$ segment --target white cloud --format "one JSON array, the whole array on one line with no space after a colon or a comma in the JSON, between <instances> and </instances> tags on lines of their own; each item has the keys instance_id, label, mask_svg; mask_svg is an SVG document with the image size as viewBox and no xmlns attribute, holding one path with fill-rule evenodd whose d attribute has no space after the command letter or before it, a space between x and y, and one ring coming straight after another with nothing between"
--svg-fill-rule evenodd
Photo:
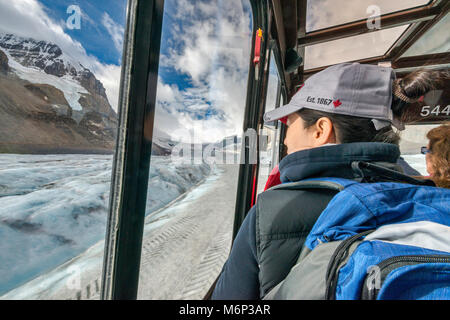
<instances>
[{"instance_id":1,"label":"white cloud","mask_svg":"<svg viewBox=\"0 0 450 320\"><path fill-rule=\"evenodd\" d=\"M171 25L171 33L170 46L166 50L170 53L159 61L163 67L172 67L180 73L187 75L194 86L181 90L176 87L162 83L158 86L157 125L161 128L170 128L169 132L174 138L189 141L189 130L194 129L195 142L211 142L219 140L226 136L242 133L243 125L243 116L245 107L251 39L249 7L244 8L240 0L211 2L199 1L179 0L176 6L166 6L177 10L168 13L177 24ZM206 116L202 116L207 112L211 112Z\"/></svg>"},{"instance_id":2,"label":"white cloud","mask_svg":"<svg viewBox=\"0 0 450 320\"><path fill-rule=\"evenodd\" d=\"M124 31L124 27L118 24L105 12L102 18L102 23L105 28L106 28L112 39L117 50L117 51L122 52L123 44Z\"/></svg>"},{"instance_id":3,"label":"white cloud","mask_svg":"<svg viewBox=\"0 0 450 320\"><path fill-rule=\"evenodd\" d=\"M55 43L66 53L74 58L78 58L81 63L86 65L92 62L92 57L88 57L87 53L79 42L73 40L69 35L64 32L65 25L62 22L58 23L49 18L42 5L37 0L18 0L14 1L0 0L0 31L7 33L11 33L23 37L29 37L34 39L47 41Z\"/></svg>"},{"instance_id":4,"label":"white cloud","mask_svg":"<svg viewBox=\"0 0 450 320\"><path fill-rule=\"evenodd\" d=\"M96 76L98 80L102 82L105 88L108 99L113 109L117 112L118 108L120 80L121 74L121 67L116 65L105 65L98 63L93 69Z\"/></svg>"},{"instance_id":5,"label":"white cloud","mask_svg":"<svg viewBox=\"0 0 450 320\"><path fill-rule=\"evenodd\" d=\"M104 85L107 93L108 99L113 109L117 110L117 100L120 83L120 67L115 65L107 65L102 63L95 57L88 54L81 44L73 39L64 31L66 26L64 21L56 22L49 17L44 7L37 0L0 0L0 32L7 33L11 33L23 37L27 37L39 40L43 40L57 44L65 54L75 61L79 62L84 66L90 69Z\"/></svg>"}]
</instances>

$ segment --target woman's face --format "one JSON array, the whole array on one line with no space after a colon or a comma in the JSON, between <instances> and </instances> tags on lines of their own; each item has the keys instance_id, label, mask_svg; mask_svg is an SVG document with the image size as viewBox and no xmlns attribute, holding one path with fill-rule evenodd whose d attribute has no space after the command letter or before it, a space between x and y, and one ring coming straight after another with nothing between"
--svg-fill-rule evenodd
<instances>
[{"instance_id":1,"label":"woman's face","mask_svg":"<svg viewBox=\"0 0 450 320\"><path fill-rule=\"evenodd\" d=\"M434 171L432 164L432 156L430 152L426 153L426 165L427 171L431 177L432 176L435 174ZM430 143L428 143L427 147L430 151Z\"/></svg>"},{"instance_id":2,"label":"woman's face","mask_svg":"<svg viewBox=\"0 0 450 320\"><path fill-rule=\"evenodd\" d=\"M304 120L296 113L294 113L290 115L289 114L286 125L288 126L284 143L287 148L287 155L299 151L318 147L327 143L335 143L332 122L327 118L322 118L318 120L316 124L308 128L304 128Z\"/></svg>"}]
</instances>

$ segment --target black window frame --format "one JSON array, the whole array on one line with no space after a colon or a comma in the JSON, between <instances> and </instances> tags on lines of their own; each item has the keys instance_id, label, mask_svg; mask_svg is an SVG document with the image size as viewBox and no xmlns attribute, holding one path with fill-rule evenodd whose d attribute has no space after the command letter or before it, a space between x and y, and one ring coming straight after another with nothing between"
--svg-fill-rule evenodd
<instances>
[{"instance_id":1,"label":"black window frame","mask_svg":"<svg viewBox=\"0 0 450 320\"><path fill-rule=\"evenodd\" d=\"M164 4L164 0L129 0L127 10L127 23L124 38L124 44L119 102L119 123L116 150L114 158L111 184L109 213L106 233L102 277L101 300L133 300L137 298L141 252L151 154L156 95Z\"/></svg>"},{"instance_id":2,"label":"black window frame","mask_svg":"<svg viewBox=\"0 0 450 320\"><path fill-rule=\"evenodd\" d=\"M133 300L137 298L141 254L152 142L144 137L152 137L154 120L164 5L164 0L128 0L127 23L125 34L119 103L119 124L116 151L114 158L110 197L110 202L103 262L101 300ZM243 127L244 132L251 127L256 130L262 116L261 100L257 95L263 91L262 81L255 81L255 69L252 61L253 55L250 59L249 77ZM240 166L236 205L239 219L235 219L234 229L239 228L252 200L251 189L253 185L253 178L257 173L257 165L245 163ZM254 30L262 28L264 39L268 39L268 5L267 1L250 0L252 10ZM262 41L260 66L265 66L268 41ZM264 68L259 68L259 80L264 76ZM254 45L255 31L251 41ZM248 149L244 154L248 157Z\"/></svg>"},{"instance_id":3,"label":"black window frame","mask_svg":"<svg viewBox=\"0 0 450 320\"><path fill-rule=\"evenodd\" d=\"M250 0L253 16L253 21L252 44L248 81L246 102L244 116L243 132L252 129L258 132L258 128L262 121L265 99L261 99L267 79L265 79L268 75L265 69L268 49L269 51L269 34L270 29L269 12L271 12L267 1ZM259 156L259 139L257 139L257 164L250 164L250 141L243 139L242 143L241 162L239 171L233 230L232 238L233 242L248 212L256 201L258 178ZM261 46L259 67L255 68L253 62L256 33L259 28L263 33L263 39ZM254 72L258 72L257 78Z\"/></svg>"}]
</instances>

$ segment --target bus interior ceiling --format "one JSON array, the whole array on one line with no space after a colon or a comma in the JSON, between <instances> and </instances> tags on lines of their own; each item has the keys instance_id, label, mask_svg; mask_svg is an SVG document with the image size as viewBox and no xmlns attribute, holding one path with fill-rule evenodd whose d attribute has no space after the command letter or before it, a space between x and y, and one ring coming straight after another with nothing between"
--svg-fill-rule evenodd
<instances>
[{"instance_id":1,"label":"bus interior ceiling","mask_svg":"<svg viewBox=\"0 0 450 320\"><path fill-rule=\"evenodd\" d=\"M449 51L441 52L427 52L426 44L431 32L434 32L433 36L440 36L445 42L448 31L448 13L450 9L450 2L443 0L434 0L422 6L384 14L380 16L377 28L369 28L367 18L318 30L307 32L307 13L309 9L307 0L288 0L284 1L273 1L273 15L276 30L270 34L276 38L284 65L287 49L294 48L303 59L304 63L293 73L284 72L284 74L288 97L292 97L300 84L314 74L326 68L331 65L322 65L305 70L305 64L309 57L305 50L319 44L323 46L329 44L329 48L338 41L354 37L355 41L364 41L361 36L374 32L378 32L402 26L408 26L383 55L369 56L355 60L347 60L339 62L355 62L388 66L396 70L397 77L401 78L411 71L423 68L431 68L439 70L448 70L450 63L450 55ZM439 123L447 119L432 113L425 117L418 115L409 119L410 123L419 124ZM449 92L445 91L436 99L431 99L435 105L441 105L448 100ZM412 51L413 55L404 53L419 43L418 49ZM450 80L446 79L441 88L435 88L441 90L447 87ZM323 8L323 10L335 10L330 8Z\"/></svg>"}]
</instances>

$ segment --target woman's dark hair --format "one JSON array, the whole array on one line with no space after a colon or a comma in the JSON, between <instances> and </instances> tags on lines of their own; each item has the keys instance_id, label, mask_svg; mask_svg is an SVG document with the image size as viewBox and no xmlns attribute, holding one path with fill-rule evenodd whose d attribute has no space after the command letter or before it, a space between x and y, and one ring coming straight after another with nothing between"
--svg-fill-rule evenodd
<instances>
[{"instance_id":1,"label":"woman's dark hair","mask_svg":"<svg viewBox=\"0 0 450 320\"><path fill-rule=\"evenodd\" d=\"M381 142L390 143L398 145L400 140L399 134L393 131L392 127L388 126L377 131L371 119L361 118L345 115L334 114L308 109L303 109L297 112L299 116L303 119L305 128L308 128L314 125L320 118L325 117L329 118L333 124L335 131L336 139L338 143L367 142Z\"/></svg>"},{"instance_id":2,"label":"woman's dark hair","mask_svg":"<svg viewBox=\"0 0 450 320\"><path fill-rule=\"evenodd\" d=\"M400 140L400 134L393 130L392 126L387 126L377 131L371 119L329 113L308 109L303 109L297 112L299 116L303 119L305 128L309 128L316 123L318 119L325 117L329 118L332 122L335 128L336 139L338 143L367 142L381 142L394 144L398 145ZM415 103L428 92L435 89L445 78L449 79L448 72L425 70L420 70L411 73L403 78L394 81L392 90L393 94L392 105L393 116L403 122L409 122L412 114L417 114L410 109L419 105Z\"/></svg>"},{"instance_id":3,"label":"woman's dark hair","mask_svg":"<svg viewBox=\"0 0 450 320\"><path fill-rule=\"evenodd\" d=\"M401 79L395 80L393 84L393 100L391 108L392 108L394 116L404 122L408 122L412 119L411 115L415 113L410 110L411 105L417 102L420 98L425 96L429 92L436 89L443 88L444 79L449 79L449 74L448 72L428 70L419 70L414 72L413 72Z\"/></svg>"}]
</instances>

